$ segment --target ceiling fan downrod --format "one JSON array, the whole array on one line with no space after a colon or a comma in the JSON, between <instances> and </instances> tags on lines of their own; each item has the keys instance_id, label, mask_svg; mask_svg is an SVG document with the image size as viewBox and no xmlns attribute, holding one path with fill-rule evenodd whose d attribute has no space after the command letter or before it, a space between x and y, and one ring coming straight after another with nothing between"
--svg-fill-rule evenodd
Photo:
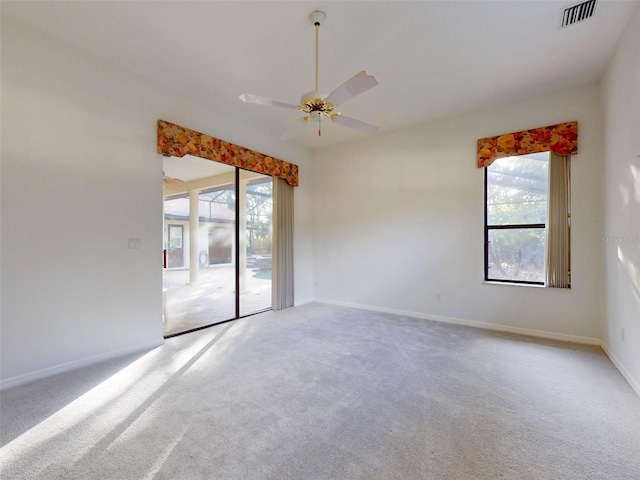
<instances>
[{"instance_id":1,"label":"ceiling fan downrod","mask_svg":"<svg viewBox=\"0 0 640 480\"><path fill-rule=\"evenodd\" d=\"M316 69L315 82L315 91L319 91L319 29L320 23L316 22L315 25L316 46L315 65Z\"/></svg>"},{"instance_id":2,"label":"ceiling fan downrod","mask_svg":"<svg viewBox=\"0 0 640 480\"><path fill-rule=\"evenodd\" d=\"M326 14L321 11L313 11L309 16L309 18L315 27L315 85L315 92L319 92L319 28L322 23L326 18ZM321 136L321 114L318 117L318 136Z\"/></svg>"},{"instance_id":3,"label":"ceiling fan downrod","mask_svg":"<svg viewBox=\"0 0 640 480\"><path fill-rule=\"evenodd\" d=\"M319 90L319 28L326 18L326 13L317 10L312 12L309 16L309 18L315 27L315 38L316 42L315 57L316 62L315 63L316 76L315 77L315 91L318 92Z\"/></svg>"}]
</instances>

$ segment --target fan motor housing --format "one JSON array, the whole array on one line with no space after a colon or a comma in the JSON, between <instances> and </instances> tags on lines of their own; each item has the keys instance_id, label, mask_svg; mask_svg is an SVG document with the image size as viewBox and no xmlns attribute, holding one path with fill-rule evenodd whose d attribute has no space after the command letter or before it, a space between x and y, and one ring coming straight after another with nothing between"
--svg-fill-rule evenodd
<instances>
[{"instance_id":1,"label":"fan motor housing","mask_svg":"<svg viewBox=\"0 0 640 480\"><path fill-rule=\"evenodd\" d=\"M317 121L322 114L330 118L335 106L324 99L328 94L322 94L316 91L312 91L302 96L300 105L298 109L309 115L312 120Z\"/></svg>"},{"instance_id":2,"label":"fan motor housing","mask_svg":"<svg viewBox=\"0 0 640 480\"><path fill-rule=\"evenodd\" d=\"M312 100L322 100L328 96L328 94L315 91L305 93L300 100L300 104L303 105Z\"/></svg>"}]
</instances>

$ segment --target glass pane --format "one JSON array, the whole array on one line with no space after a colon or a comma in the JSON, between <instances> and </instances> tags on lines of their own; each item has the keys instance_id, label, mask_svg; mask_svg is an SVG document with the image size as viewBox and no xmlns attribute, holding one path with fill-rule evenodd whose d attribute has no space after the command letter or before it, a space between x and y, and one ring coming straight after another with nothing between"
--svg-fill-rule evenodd
<instances>
[{"instance_id":1,"label":"glass pane","mask_svg":"<svg viewBox=\"0 0 640 480\"><path fill-rule=\"evenodd\" d=\"M199 287L202 292L190 314L192 318L198 317L210 324L230 319L235 317L235 222L236 192L234 184L224 184L206 189L200 192L198 199L199 217ZM233 174L233 168L229 166L229 173ZM216 184L212 178L211 183Z\"/></svg>"},{"instance_id":2,"label":"glass pane","mask_svg":"<svg viewBox=\"0 0 640 480\"><path fill-rule=\"evenodd\" d=\"M527 229L503 229L489 230L488 279L534 282L544 282L545 228L529 228Z\"/></svg>"},{"instance_id":3,"label":"glass pane","mask_svg":"<svg viewBox=\"0 0 640 480\"><path fill-rule=\"evenodd\" d=\"M233 167L202 159L187 156L177 159L171 158L164 161L175 161L174 168L167 172L171 165L165 165L165 175L188 182L193 182L202 190L165 197L164 211L168 268L163 271L163 317L164 335L171 335L235 318L235 208L236 198L234 180L235 171Z\"/></svg>"},{"instance_id":4,"label":"glass pane","mask_svg":"<svg viewBox=\"0 0 640 480\"><path fill-rule=\"evenodd\" d=\"M494 161L487 169L487 225L537 224L546 223L547 201L548 170L549 152L529 155L501 158Z\"/></svg>"},{"instance_id":5,"label":"glass pane","mask_svg":"<svg viewBox=\"0 0 640 480\"><path fill-rule=\"evenodd\" d=\"M244 224L244 238L241 238L241 253L245 252L246 256L241 259L240 281L241 285L240 308L240 316L246 315L270 308L272 304L272 221L273 199L273 182L271 177L247 171L241 170L240 175L241 188L245 187L244 204Z\"/></svg>"},{"instance_id":6,"label":"glass pane","mask_svg":"<svg viewBox=\"0 0 640 480\"><path fill-rule=\"evenodd\" d=\"M169 249L173 249L182 248L182 226L169 225Z\"/></svg>"}]
</instances>

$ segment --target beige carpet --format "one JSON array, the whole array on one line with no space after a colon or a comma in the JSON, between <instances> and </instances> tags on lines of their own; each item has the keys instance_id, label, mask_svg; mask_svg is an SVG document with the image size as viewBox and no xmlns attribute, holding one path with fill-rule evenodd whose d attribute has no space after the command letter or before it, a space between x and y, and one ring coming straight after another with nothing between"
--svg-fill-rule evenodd
<instances>
[{"instance_id":1,"label":"beige carpet","mask_svg":"<svg viewBox=\"0 0 640 480\"><path fill-rule=\"evenodd\" d=\"M7 390L1 394L1 475L3 479L563 479L637 480L640 476L640 400L599 348L515 336L395 316L317 304L275 311L168 340L163 347Z\"/></svg>"}]
</instances>

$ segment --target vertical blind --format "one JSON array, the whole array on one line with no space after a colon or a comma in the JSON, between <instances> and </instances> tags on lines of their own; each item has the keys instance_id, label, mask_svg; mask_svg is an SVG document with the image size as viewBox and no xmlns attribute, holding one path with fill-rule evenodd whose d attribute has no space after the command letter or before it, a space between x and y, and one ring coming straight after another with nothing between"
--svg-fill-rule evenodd
<instances>
[{"instance_id":1,"label":"vertical blind","mask_svg":"<svg viewBox=\"0 0 640 480\"><path fill-rule=\"evenodd\" d=\"M546 231L546 277L545 286L556 288L570 288L570 268L569 247L570 243L569 180L569 157L560 155L550 151L549 166L547 226Z\"/></svg>"},{"instance_id":2,"label":"vertical blind","mask_svg":"<svg viewBox=\"0 0 640 480\"><path fill-rule=\"evenodd\" d=\"M274 185L273 194L274 200L273 223L273 235L272 268L273 275L272 308L278 310L293 306L294 302L294 269L293 242L294 192L293 186L289 185L286 181L280 178L274 178Z\"/></svg>"}]
</instances>

